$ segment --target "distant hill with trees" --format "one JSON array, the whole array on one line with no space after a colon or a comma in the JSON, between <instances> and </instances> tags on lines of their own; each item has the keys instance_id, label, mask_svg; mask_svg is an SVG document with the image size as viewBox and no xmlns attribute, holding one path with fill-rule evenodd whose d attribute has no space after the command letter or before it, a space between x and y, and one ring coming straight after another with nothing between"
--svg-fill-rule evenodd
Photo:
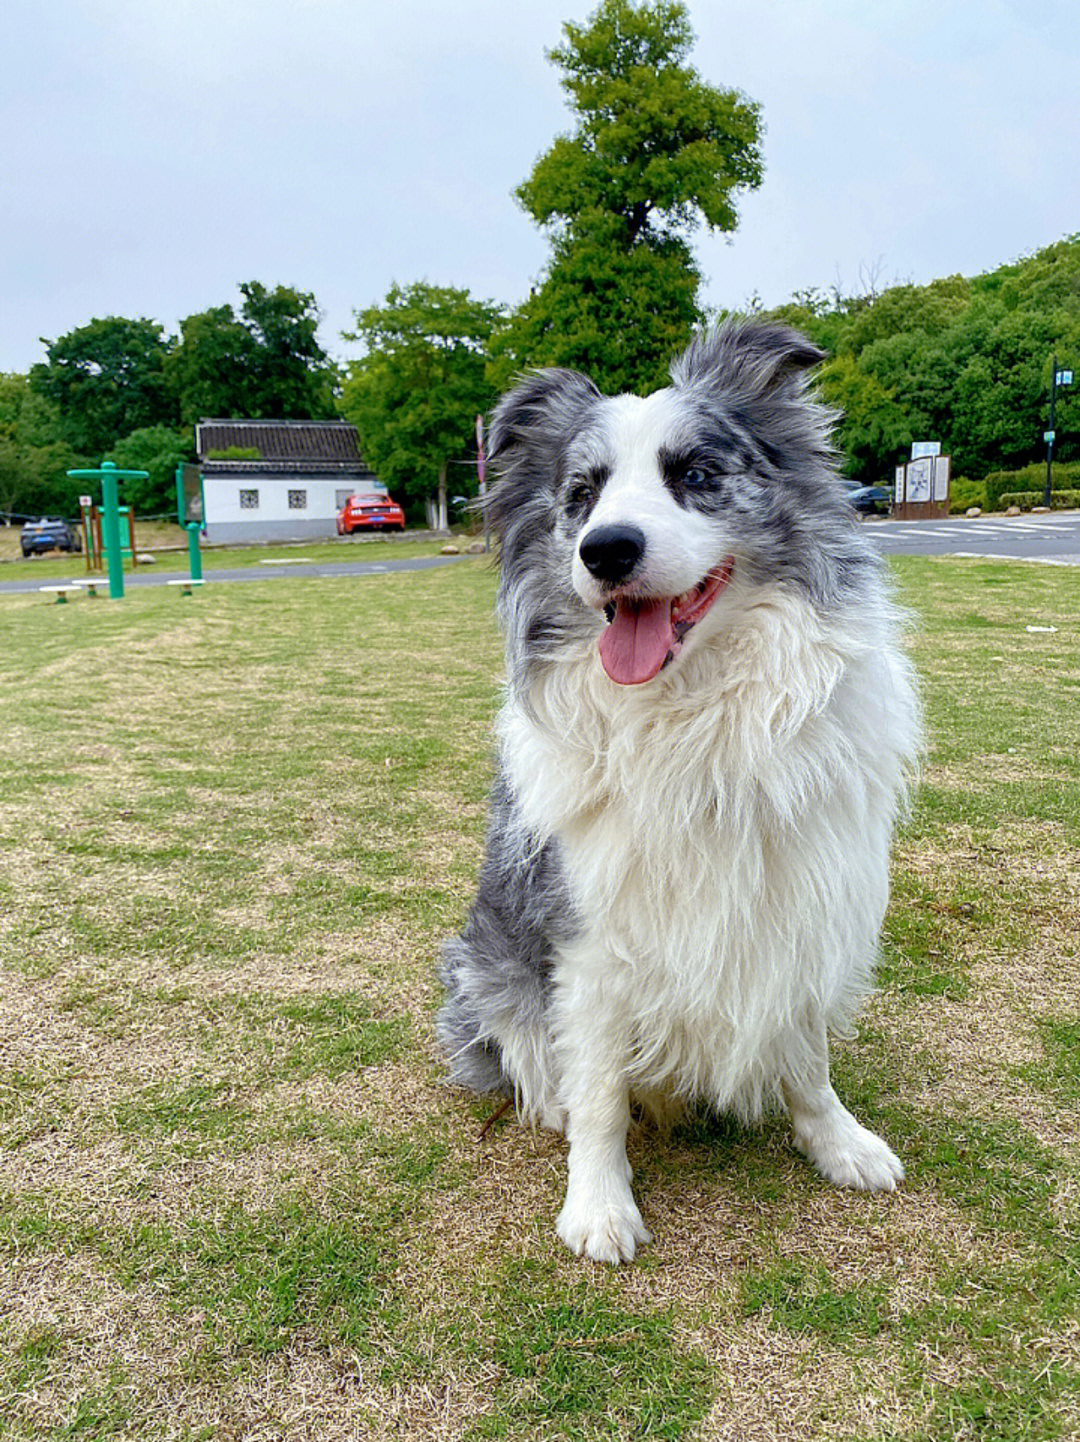
<instances>
[{"instance_id":1,"label":"distant hill with trees","mask_svg":"<svg viewBox=\"0 0 1080 1442\"><path fill-rule=\"evenodd\" d=\"M837 436L850 474L872 480L890 478L894 464L905 457L913 440L937 440L953 461L953 473L979 479L993 472L1017 470L1044 457L1052 364L1076 369L1078 385L1060 395L1055 459L1080 462L1080 233L973 279L954 275L923 286L901 285L855 298L809 292L768 313L803 329L830 354L820 376L824 397L844 413Z\"/></svg>"}]
</instances>

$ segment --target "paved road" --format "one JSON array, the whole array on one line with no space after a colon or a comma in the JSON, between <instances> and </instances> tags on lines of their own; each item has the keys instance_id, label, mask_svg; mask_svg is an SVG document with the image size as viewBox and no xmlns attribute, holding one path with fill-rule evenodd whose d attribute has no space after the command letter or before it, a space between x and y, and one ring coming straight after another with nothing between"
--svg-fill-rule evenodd
<instances>
[{"instance_id":1,"label":"paved road","mask_svg":"<svg viewBox=\"0 0 1080 1442\"><path fill-rule=\"evenodd\" d=\"M450 564L460 560L461 556L436 556L430 557L373 562L348 561L338 562L313 562L259 563L245 567L215 569L204 565L204 578L208 584L223 581L249 582L299 575L308 578L333 578L394 572L423 570ZM125 590L134 587L161 586L183 574L175 571L157 573L148 568L133 572L125 571L124 582ZM52 582L22 579L14 582L0 582L0 594L31 593ZM73 563L69 579L86 579L78 556ZM107 586L106 572L98 580Z\"/></svg>"},{"instance_id":2,"label":"paved road","mask_svg":"<svg viewBox=\"0 0 1080 1442\"><path fill-rule=\"evenodd\" d=\"M935 521L868 520L864 523L869 535L885 554L1023 559L1048 563L1080 566L1080 511L1041 516L958 518ZM234 581L263 581L276 577L333 578L419 570L452 564L462 557L432 557L380 562L345 561L274 564L260 563L246 567L204 570L207 582ZM125 574L125 587L159 586L176 577L176 572L155 573L150 569ZM10 582L0 581L0 594L34 593L45 581L22 579ZM76 561L71 569L72 580L86 575Z\"/></svg>"},{"instance_id":3,"label":"paved road","mask_svg":"<svg viewBox=\"0 0 1080 1442\"><path fill-rule=\"evenodd\" d=\"M1080 511L1044 515L1011 517L992 515L969 519L960 517L936 521L867 520L866 531L886 554L1023 559L1059 564L1080 565Z\"/></svg>"}]
</instances>

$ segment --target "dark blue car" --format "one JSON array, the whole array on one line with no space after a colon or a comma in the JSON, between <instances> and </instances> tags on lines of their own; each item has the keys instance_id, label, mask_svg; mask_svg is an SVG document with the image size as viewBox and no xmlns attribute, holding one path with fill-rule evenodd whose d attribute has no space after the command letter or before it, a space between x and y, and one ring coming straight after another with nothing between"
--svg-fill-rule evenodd
<instances>
[{"instance_id":1,"label":"dark blue car","mask_svg":"<svg viewBox=\"0 0 1080 1442\"><path fill-rule=\"evenodd\" d=\"M22 552L24 558L56 549L69 552L82 552L82 540L78 531L63 520L42 518L36 521L28 521L23 526L20 539Z\"/></svg>"},{"instance_id":2,"label":"dark blue car","mask_svg":"<svg viewBox=\"0 0 1080 1442\"><path fill-rule=\"evenodd\" d=\"M893 500L892 488L878 485L854 487L847 492L847 498L860 514L888 514Z\"/></svg>"}]
</instances>

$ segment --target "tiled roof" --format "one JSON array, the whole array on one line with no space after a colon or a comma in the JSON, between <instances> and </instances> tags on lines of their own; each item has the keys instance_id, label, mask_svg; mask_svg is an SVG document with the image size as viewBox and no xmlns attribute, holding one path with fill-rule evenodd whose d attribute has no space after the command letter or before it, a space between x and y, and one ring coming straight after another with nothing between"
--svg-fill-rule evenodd
<instances>
[{"instance_id":1,"label":"tiled roof","mask_svg":"<svg viewBox=\"0 0 1080 1442\"><path fill-rule=\"evenodd\" d=\"M196 425L196 447L200 461L206 464L211 453L231 449L256 450L263 461L273 464L298 463L330 465L337 469L347 466L363 471L368 470L360 454L356 428L344 421L204 419ZM241 463L246 467L258 465L251 457ZM209 464L233 464L222 458Z\"/></svg>"}]
</instances>

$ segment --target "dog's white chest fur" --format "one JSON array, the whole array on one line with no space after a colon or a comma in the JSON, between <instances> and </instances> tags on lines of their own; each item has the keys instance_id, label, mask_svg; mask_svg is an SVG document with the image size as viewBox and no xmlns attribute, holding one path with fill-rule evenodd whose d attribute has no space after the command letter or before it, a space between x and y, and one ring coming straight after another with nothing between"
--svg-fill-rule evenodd
<instances>
[{"instance_id":1,"label":"dog's white chest fur","mask_svg":"<svg viewBox=\"0 0 1080 1442\"><path fill-rule=\"evenodd\" d=\"M553 668L532 691L530 710L511 700L501 718L502 757L524 817L538 839L555 838L583 931L557 959L557 985L567 1007L579 982L601 992L628 1032L631 1084L641 1091L670 1091L755 1115L775 1091L782 1066L796 1075L813 1057L805 1038L811 1013L843 1029L870 983L878 930L887 899L888 846L899 779L894 751L877 758L875 738L884 727L917 729L917 712L905 667L887 644L871 649L836 626L828 633L806 603L777 589L761 595L722 632L681 661L678 674L637 691L616 687L603 675L591 652Z\"/></svg>"}]
</instances>

